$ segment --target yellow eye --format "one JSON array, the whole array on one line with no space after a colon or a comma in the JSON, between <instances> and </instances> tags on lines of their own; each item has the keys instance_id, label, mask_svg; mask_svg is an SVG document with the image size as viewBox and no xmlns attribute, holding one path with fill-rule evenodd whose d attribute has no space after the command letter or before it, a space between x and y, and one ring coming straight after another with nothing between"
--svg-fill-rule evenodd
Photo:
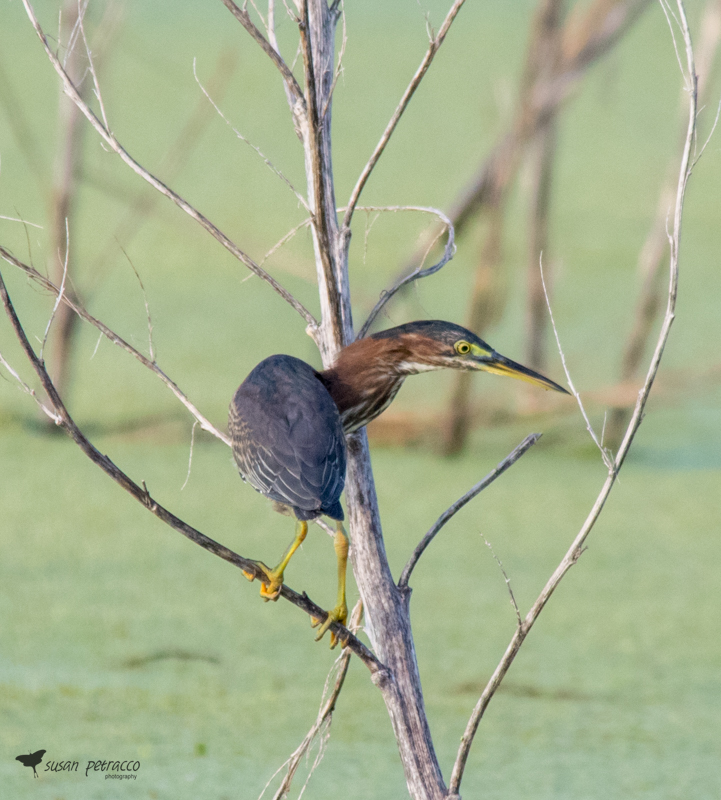
<instances>
[{"instance_id":1,"label":"yellow eye","mask_svg":"<svg viewBox=\"0 0 721 800\"><path fill-rule=\"evenodd\" d=\"M455 344L455 349L458 354L463 355L468 354L471 350L471 346L468 342L464 341L460 341Z\"/></svg>"}]
</instances>

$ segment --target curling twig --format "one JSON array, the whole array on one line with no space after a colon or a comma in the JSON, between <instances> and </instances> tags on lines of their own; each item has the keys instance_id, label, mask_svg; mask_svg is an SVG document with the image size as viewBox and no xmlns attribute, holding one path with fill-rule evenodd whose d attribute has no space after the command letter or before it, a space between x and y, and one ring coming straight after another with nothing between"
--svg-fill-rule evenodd
<instances>
[{"instance_id":1,"label":"curling twig","mask_svg":"<svg viewBox=\"0 0 721 800\"><path fill-rule=\"evenodd\" d=\"M447 233L447 240L443 255L438 262L424 269L421 264L409 274L398 280L394 286L383 292L358 333L358 340L365 337L374 321L380 312L396 293L411 282L433 275L448 263L454 257L456 250L454 228L447 216L439 210L434 208L417 206L389 206L385 207L363 206L358 210L399 211L413 211L432 214L438 217L445 226Z\"/></svg>"}]
</instances>

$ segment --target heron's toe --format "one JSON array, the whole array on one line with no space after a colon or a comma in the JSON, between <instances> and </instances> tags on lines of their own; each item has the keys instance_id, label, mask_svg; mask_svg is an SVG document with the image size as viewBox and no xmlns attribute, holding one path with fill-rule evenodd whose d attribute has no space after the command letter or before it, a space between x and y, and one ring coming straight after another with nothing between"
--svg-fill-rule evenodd
<instances>
[{"instance_id":1,"label":"heron's toe","mask_svg":"<svg viewBox=\"0 0 721 800\"><path fill-rule=\"evenodd\" d=\"M321 626L315 640L319 641L334 622L338 622L343 625L346 624L348 613L347 605L343 602L335 607L332 611L328 612L328 616ZM330 648L334 649L338 642L338 638L335 633L331 631ZM312 622L314 628L320 622L314 618Z\"/></svg>"},{"instance_id":2,"label":"heron's toe","mask_svg":"<svg viewBox=\"0 0 721 800\"><path fill-rule=\"evenodd\" d=\"M256 566L263 572L269 581L261 581L260 594L264 601L276 601L280 595L281 588L282 588L284 575L283 570L269 568L267 565L260 561L255 561ZM254 580L256 576L243 570L243 574L250 580Z\"/></svg>"}]
</instances>

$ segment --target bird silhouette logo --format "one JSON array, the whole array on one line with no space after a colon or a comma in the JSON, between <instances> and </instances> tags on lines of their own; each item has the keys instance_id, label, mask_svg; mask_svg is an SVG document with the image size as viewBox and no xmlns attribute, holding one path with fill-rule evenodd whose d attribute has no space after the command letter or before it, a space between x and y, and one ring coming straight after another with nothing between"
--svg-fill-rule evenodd
<instances>
[{"instance_id":1,"label":"bird silhouette logo","mask_svg":"<svg viewBox=\"0 0 721 800\"><path fill-rule=\"evenodd\" d=\"M32 767L34 773L34 777L38 777L35 767L41 763L46 750L42 749L33 753L17 756L15 760L19 761L26 767Z\"/></svg>"}]
</instances>

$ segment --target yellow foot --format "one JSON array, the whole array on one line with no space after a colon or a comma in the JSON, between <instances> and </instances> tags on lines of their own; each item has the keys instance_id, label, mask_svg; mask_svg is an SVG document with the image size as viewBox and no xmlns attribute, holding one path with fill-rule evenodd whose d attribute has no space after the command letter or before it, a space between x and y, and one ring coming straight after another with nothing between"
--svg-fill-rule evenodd
<instances>
[{"instance_id":1,"label":"yellow foot","mask_svg":"<svg viewBox=\"0 0 721 800\"><path fill-rule=\"evenodd\" d=\"M264 601L277 601L283 582L284 572L278 568L272 569L260 561L255 561L256 566L269 578L269 583L261 582L260 595ZM252 573L243 570L243 575L251 582L257 577Z\"/></svg>"},{"instance_id":2,"label":"yellow foot","mask_svg":"<svg viewBox=\"0 0 721 800\"><path fill-rule=\"evenodd\" d=\"M345 626L347 621L348 611L347 606L344 601L342 604L336 606L333 610L329 612L327 617L321 626L315 639L318 642L334 622L338 622ZM334 649L338 642L338 638L334 632L331 632L330 645L330 649ZM322 621L316 618L312 618L311 623L313 628L318 626Z\"/></svg>"}]
</instances>

